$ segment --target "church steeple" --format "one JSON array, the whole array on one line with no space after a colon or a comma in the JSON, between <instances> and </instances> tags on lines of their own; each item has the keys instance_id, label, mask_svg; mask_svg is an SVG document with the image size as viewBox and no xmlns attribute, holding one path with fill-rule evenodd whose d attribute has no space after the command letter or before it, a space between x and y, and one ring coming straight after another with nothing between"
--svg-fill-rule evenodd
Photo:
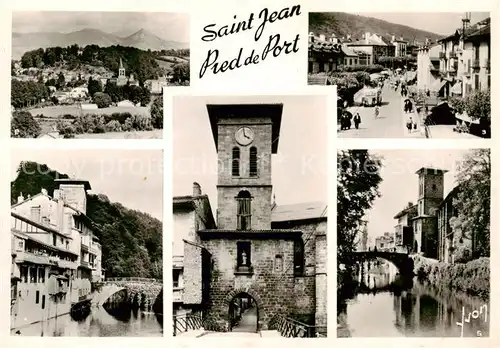
<instances>
[{"instance_id":1,"label":"church steeple","mask_svg":"<svg viewBox=\"0 0 500 348\"><path fill-rule=\"evenodd\" d=\"M122 58L120 58L119 73L118 77L125 77L125 69L123 65Z\"/></svg>"}]
</instances>

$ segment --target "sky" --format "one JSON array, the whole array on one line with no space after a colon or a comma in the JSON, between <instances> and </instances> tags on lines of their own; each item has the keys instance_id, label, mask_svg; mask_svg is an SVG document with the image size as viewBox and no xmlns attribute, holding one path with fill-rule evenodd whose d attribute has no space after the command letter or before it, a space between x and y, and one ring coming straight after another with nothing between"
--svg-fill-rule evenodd
<instances>
[{"instance_id":1,"label":"sky","mask_svg":"<svg viewBox=\"0 0 500 348\"><path fill-rule=\"evenodd\" d=\"M458 28L462 27L462 19L464 16L464 12L428 12L424 13L412 12L405 13L397 12L385 13L381 12L379 13L356 13L360 15L381 19L386 21L411 27L418 29L427 31L442 35L451 35ZM490 16L490 12L471 12L471 25Z\"/></svg>"},{"instance_id":2,"label":"sky","mask_svg":"<svg viewBox=\"0 0 500 348\"><path fill-rule=\"evenodd\" d=\"M123 36L128 36L141 29L144 29L166 40L171 40L181 42L189 42L189 15L178 13L142 12L64 12L41 11L37 12L13 12L12 27L13 32L27 33L30 32L52 32L69 33L87 28L98 29L108 33L117 34Z\"/></svg>"},{"instance_id":3,"label":"sky","mask_svg":"<svg viewBox=\"0 0 500 348\"><path fill-rule=\"evenodd\" d=\"M118 202L127 208L137 210L147 213L163 222L163 158L161 150L119 150L109 149L77 150L33 149L14 149L11 153L11 180L16 180L16 171L21 161L34 161L40 164L45 164L52 169L69 175L70 177L89 181L92 189L89 193L104 194L113 202Z\"/></svg>"},{"instance_id":4,"label":"sky","mask_svg":"<svg viewBox=\"0 0 500 348\"><path fill-rule=\"evenodd\" d=\"M416 204L418 197L418 176L414 173L422 167L429 167L443 169L448 171L444 176L444 198L456 185L455 177L457 172L457 163L468 150L462 149L447 150L435 149L429 150L422 149L418 150L370 150L370 153L383 157L383 167L380 172L381 176L383 180L378 188L382 196L374 201L372 208L367 214L368 224L368 234L372 239L377 236L381 235L385 232L394 232L394 227L398 222L393 218L397 213L404 209L410 201Z\"/></svg>"},{"instance_id":5,"label":"sky","mask_svg":"<svg viewBox=\"0 0 500 348\"><path fill-rule=\"evenodd\" d=\"M174 135L173 160L173 192L175 196L191 195L193 182L197 182L201 185L202 191L209 196L212 209L215 214L217 199L216 189L217 179L217 154L206 107L207 103L221 104L226 103L284 103L278 150L272 161L272 181L277 205L291 204L318 201L328 203L327 170L328 166L327 155L327 139L326 98L314 96L267 96L265 97L245 97L241 98L215 97L208 98L200 97L175 97L173 104L173 131Z\"/></svg>"}]
</instances>

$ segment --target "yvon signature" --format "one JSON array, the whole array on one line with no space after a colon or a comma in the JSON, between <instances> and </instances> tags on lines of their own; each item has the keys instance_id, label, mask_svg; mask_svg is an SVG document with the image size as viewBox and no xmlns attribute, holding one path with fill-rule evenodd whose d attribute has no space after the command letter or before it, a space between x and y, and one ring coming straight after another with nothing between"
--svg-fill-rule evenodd
<instances>
[{"instance_id":1,"label":"yvon signature","mask_svg":"<svg viewBox=\"0 0 500 348\"><path fill-rule=\"evenodd\" d=\"M484 315L484 322L488 322L488 306L485 304L480 307L479 310L474 310L466 315L466 312L465 307L462 307L462 318L461 322L457 322L456 324L461 327L461 336L459 337L463 337L464 333L464 327L465 323L470 323L472 319L473 320L482 320ZM482 337L482 331L478 330L476 333L477 338L478 337Z\"/></svg>"}]
</instances>

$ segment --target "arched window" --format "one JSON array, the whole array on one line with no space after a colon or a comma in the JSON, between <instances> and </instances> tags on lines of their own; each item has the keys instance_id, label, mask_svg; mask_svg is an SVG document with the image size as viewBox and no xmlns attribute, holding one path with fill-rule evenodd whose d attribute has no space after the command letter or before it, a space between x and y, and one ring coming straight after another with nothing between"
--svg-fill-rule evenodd
<instances>
[{"instance_id":1,"label":"arched window","mask_svg":"<svg viewBox=\"0 0 500 348\"><path fill-rule=\"evenodd\" d=\"M251 230L251 194L247 191L241 191L236 198L237 200L237 230Z\"/></svg>"},{"instance_id":2,"label":"arched window","mask_svg":"<svg viewBox=\"0 0 500 348\"><path fill-rule=\"evenodd\" d=\"M257 169L258 171L257 162L257 148L255 147L251 147L250 150L250 154L249 163L250 161L249 169L249 173L251 177L253 177L257 176Z\"/></svg>"},{"instance_id":3,"label":"arched window","mask_svg":"<svg viewBox=\"0 0 500 348\"><path fill-rule=\"evenodd\" d=\"M240 150L238 147L234 147L232 151L232 176L239 176L240 174Z\"/></svg>"}]
</instances>

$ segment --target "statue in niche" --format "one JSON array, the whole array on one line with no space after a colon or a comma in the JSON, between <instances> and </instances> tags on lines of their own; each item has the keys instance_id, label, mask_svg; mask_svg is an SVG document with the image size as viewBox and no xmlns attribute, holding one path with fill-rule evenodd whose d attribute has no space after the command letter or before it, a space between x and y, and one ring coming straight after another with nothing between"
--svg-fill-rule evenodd
<instances>
[{"instance_id":1,"label":"statue in niche","mask_svg":"<svg viewBox=\"0 0 500 348\"><path fill-rule=\"evenodd\" d=\"M242 259L242 265L246 266L247 264L247 255L245 251L242 251L241 257Z\"/></svg>"}]
</instances>

